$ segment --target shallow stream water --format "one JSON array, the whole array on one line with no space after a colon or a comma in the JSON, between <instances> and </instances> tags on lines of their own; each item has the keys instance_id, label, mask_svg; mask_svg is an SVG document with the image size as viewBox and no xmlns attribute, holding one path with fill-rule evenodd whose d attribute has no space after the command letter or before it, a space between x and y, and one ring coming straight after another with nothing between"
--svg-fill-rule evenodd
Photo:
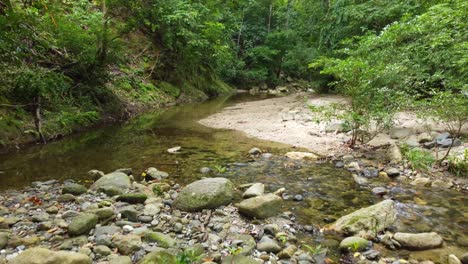
<instances>
[{"instance_id":1,"label":"shallow stream water","mask_svg":"<svg viewBox=\"0 0 468 264\"><path fill-rule=\"evenodd\" d=\"M201 167L216 167L223 171L221 175L230 179L236 184L255 182L264 182L270 192L284 186L291 196L301 194L305 200L298 202L287 200L285 210L293 211L301 224L314 226L317 230L331 221L360 208L379 202L383 198L372 195L371 188L378 186L387 187L390 191L388 196L398 201L400 214L398 225L398 231L415 232L426 232L433 231L442 235L447 245L442 249L417 252L405 251L386 251L385 255L435 260L440 255L468 251L468 199L465 194L450 190L441 190L429 188L415 188L405 183L372 178L365 186L356 184L349 171L335 168L332 164L306 161L292 161L283 157L283 153L296 150L287 145L250 138L239 132L207 128L197 123L199 119L239 102L262 99L244 94L240 94L227 98L220 98L207 102L177 107L166 110L146 114L122 124L117 124L74 135L44 146L35 146L0 156L0 190L29 186L32 182L53 179L63 180L70 179L86 183L91 182L86 172L95 168L107 173L118 168L131 167L136 175L149 167L155 167L170 174L172 179L181 184L187 184L203 177L199 171ZM319 243L331 249L336 249L339 238L320 235L320 231L312 234L297 234L307 244ZM247 151L254 146L276 155L270 158L251 159ZM168 154L167 149L180 145L182 149L179 154Z\"/></svg>"}]
</instances>

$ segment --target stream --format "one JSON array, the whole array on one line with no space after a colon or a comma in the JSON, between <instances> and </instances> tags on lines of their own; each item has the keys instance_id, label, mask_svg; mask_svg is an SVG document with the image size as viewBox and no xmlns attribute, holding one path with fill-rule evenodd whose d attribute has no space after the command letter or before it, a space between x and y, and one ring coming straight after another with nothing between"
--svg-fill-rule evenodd
<instances>
[{"instance_id":1,"label":"stream","mask_svg":"<svg viewBox=\"0 0 468 264\"><path fill-rule=\"evenodd\" d=\"M62 180L71 179L88 184L92 181L87 174L88 170L97 169L107 173L119 168L131 167L137 176L148 167L155 167L170 174L171 179L183 185L205 177L199 171L201 167L219 168L219 175L230 179L237 185L254 182L263 182L269 192L284 187L291 198L286 201L286 210L292 211L302 225L311 225L317 230L339 217L383 200L371 192L373 187L385 187L389 190L388 197L398 201L399 213L398 232L438 232L444 239L447 245L440 249L415 252L405 250L391 251L379 247L384 256L426 258L443 254L468 251L468 199L466 195L457 191L415 187L400 181L372 178L364 185L357 184L348 170L335 168L334 164L309 161L291 161L284 157L284 153L297 150L287 145L250 138L239 132L208 128L196 122L202 118L240 102L263 99L263 97L240 94L229 97L219 98L207 102L181 106L145 114L124 123L112 125L73 135L44 146L36 146L0 155L0 190L17 189L28 186L33 182L54 179ZM298 234L298 238L309 244L320 243L336 256L339 237L314 233ZM269 158L252 159L247 153L254 146L274 155ZM181 153L171 155L166 149L181 145ZM303 201L293 201L293 195L303 195ZM379 163L372 159L368 162Z\"/></svg>"}]
</instances>

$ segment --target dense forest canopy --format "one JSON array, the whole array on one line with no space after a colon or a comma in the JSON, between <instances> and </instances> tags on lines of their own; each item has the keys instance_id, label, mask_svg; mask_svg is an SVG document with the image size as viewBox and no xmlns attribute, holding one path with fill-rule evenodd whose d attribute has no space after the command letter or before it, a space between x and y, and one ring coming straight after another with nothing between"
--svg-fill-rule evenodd
<instances>
[{"instance_id":1,"label":"dense forest canopy","mask_svg":"<svg viewBox=\"0 0 468 264\"><path fill-rule=\"evenodd\" d=\"M94 122L107 113L127 115L126 101L135 101L152 105L186 97L213 96L230 91L229 86L248 88L255 86L275 87L292 79L302 80L316 90L341 92L352 97L354 101L350 122L358 126L372 120L382 120L386 118L382 113L390 113L405 106L406 99L415 100L432 109L443 104L430 98L442 98L441 94L457 97L459 118L466 116L467 70L467 1L422 0L250 0L232 1L210 0L205 1L177 0L98 0L3 0L0 4L0 98L3 127L6 131L12 127L27 128L26 116L34 116L36 132L53 136L54 131ZM49 119L42 133L40 120ZM362 116L370 117L363 121Z\"/></svg>"}]
</instances>

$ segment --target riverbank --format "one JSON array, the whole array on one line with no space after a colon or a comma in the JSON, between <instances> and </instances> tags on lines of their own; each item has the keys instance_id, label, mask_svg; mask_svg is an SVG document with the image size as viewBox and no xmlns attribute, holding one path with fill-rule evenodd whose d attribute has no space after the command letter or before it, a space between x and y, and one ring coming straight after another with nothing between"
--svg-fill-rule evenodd
<instances>
[{"instance_id":1,"label":"riverbank","mask_svg":"<svg viewBox=\"0 0 468 264\"><path fill-rule=\"evenodd\" d=\"M204 92L186 84L181 88L165 82L146 83L142 80L137 88L128 83L122 83L122 79L126 78L124 73L120 73L104 88L99 88L106 90L106 102L102 104L66 107L59 105L55 106L56 111L44 111L41 116L41 134L47 142L56 140L75 133L105 126L110 124L127 120L145 112L168 108L177 105L181 105L204 101L210 98ZM43 143L37 129L36 117L21 107L0 107L0 152L7 152L12 149L17 149ZM228 94L233 92L232 88L220 81L214 81L213 86L220 86L212 89L219 91L220 95Z\"/></svg>"},{"instance_id":2,"label":"riverbank","mask_svg":"<svg viewBox=\"0 0 468 264\"><path fill-rule=\"evenodd\" d=\"M405 151L415 150L419 153L428 153L436 159L444 156L451 141L445 127L432 121L419 118L414 113L406 112L397 113L394 120L394 127L380 132L372 140L355 148L349 148L346 143L350 140L351 136L342 126L341 121L332 116L328 120L324 120L320 113L311 112L310 106L319 107L335 104L347 104L347 99L338 95L321 95L313 93L302 93L253 102L242 103L227 108L220 112L199 121L203 125L220 129L231 129L243 132L252 137L279 142L293 146L307 149L323 158L340 161L349 154L356 157L369 156L380 159L382 165L397 167L400 171L407 170L413 171L414 175L410 175L411 179L428 177L434 180L449 179L451 187L468 191L468 177L463 177L467 169L461 171L461 177L455 177L445 170L418 168L409 164ZM464 154L468 148L468 142L457 139L448 160L465 160ZM463 133L467 134L468 128L464 128ZM430 185L432 181L427 180L426 184Z\"/></svg>"}]
</instances>

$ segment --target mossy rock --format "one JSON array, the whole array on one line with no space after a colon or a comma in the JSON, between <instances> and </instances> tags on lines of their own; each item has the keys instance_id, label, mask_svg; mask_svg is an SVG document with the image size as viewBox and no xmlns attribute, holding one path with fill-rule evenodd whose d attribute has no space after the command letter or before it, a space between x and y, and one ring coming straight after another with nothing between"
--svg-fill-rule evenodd
<instances>
[{"instance_id":1,"label":"mossy rock","mask_svg":"<svg viewBox=\"0 0 468 264\"><path fill-rule=\"evenodd\" d=\"M76 236L86 234L94 228L98 222L98 216L94 214L88 213L83 213L73 218L68 228L68 231L71 236Z\"/></svg>"},{"instance_id":2,"label":"mossy rock","mask_svg":"<svg viewBox=\"0 0 468 264\"><path fill-rule=\"evenodd\" d=\"M142 259L137 263L139 264L178 264L176 256L164 251L155 251L148 254Z\"/></svg>"},{"instance_id":3,"label":"mossy rock","mask_svg":"<svg viewBox=\"0 0 468 264\"><path fill-rule=\"evenodd\" d=\"M346 251L355 252L364 251L370 246L371 242L363 238L359 237L348 237L341 241L339 247L341 250Z\"/></svg>"},{"instance_id":4,"label":"mossy rock","mask_svg":"<svg viewBox=\"0 0 468 264\"><path fill-rule=\"evenodd\" d=\"M146 201L147 197L147 195L143 193L126 193L128 194L123 194L118 197L117 200L118 201L126 202L132 204L144 203Z\"/></svg>"},{"instance_id":5,"label":"mossy rock","mask_svg":"<svg viewBox=\"0 0 468 264\"><path fill-rule=\"evenodd\" d=\"M62 192L62 194L68 194L79 195L83 194L87 192L87 188L84 186L80 184L76 184L74 183L72 184L67 184L63 187Z\"/></svg>"},{"instance_id":6,"label":"mossy rock","mask_svg":"<svg viewBox=\"0 0 468 264\"><path fill-rule=\"evenodd\" d=\"M177 245L177 241L169 236L159 232L149 232L145 234L144 239L145 241L150 242L157 242L158 244L158 246L165 248L172 248L176 246Z\"/></svg>"}]
</instances>

